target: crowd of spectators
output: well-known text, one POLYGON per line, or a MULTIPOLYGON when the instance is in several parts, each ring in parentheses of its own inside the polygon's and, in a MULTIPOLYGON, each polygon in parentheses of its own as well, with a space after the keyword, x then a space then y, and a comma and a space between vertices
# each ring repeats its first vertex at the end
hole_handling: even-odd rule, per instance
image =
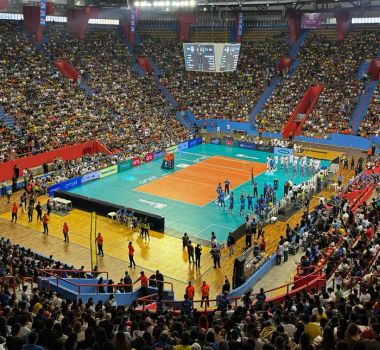
POLYGON ((4 46, 0 58, 1 63, 0 76, 2 83, 0 102, 6 113, 13 117, 16 125, 21 131, 22 137, 2 132, 1 149, 4 160, 12 159, 21 154, 37 152, 94 139, 100 140, 112 150, 120 150, 131 156, 154 150, 162 149, 185 140, 187 133, 175 116, 175 112, 159 92, 150 78, 141 77, 133 71, 132 57, 128 52, 117 30, 98 29, 89 29, 85 40, 81 43, 67 33, 67 29, 56 25, 50 25, 46 32, 48 40, 44 51, 37 50, 31 39, 25 36, 17 25, 9 22, 0 22, 1 30, 0 41, 4 46), (63 78, 53 70, 50 59, 64 58, 82 73, 82 77, 95 92, 88 97, 78 84, 63 78))
POLYGON ((274 31, 266 36, 260 36, 251 42, 242 43, 237 71, 227 73, 216 73, 186 72, 184 62, 182 44, 158 39, 145 39, 138 44, 137 52, 153 58, 155 62, 162 71, 160 82, 169 90, 179 103, 180 107, 186 107, 198 118, 216 118, 247 121, 250 113, 261 94, 277 73, 275 66, 278 60, 287 53, 290 47, 287 41, 289 35, 284 31, 274 31))
POLYGON ((364 88, 364 80, 356 80, 356 72, 362 62, 377 51, 380 36, 380 32, 374 28, 354 28, 342 42, 338 41, 335 29, 320 31, 316 30, 311 32, 308 38, 301 48, 297 58, 300 64, 293 76, 283 79, 274 92, 263 111, 257 116, 256 121, 257 126, 273 132, 281 132, 285 122, 289 119, 290 115, 309 87, 313 85, 323 85, 323 89, 318 102, 309 116, 303 128, 303 134, 314 137, 322 137, 329 133, 336 132, 350 132, 349 122, 356 103, 364 88))
MULTIPOLYGON (((378 350, 380 346, 380 289, 379 278, 380 260, 378 256, 380 249, 380 198, 373 197, 368 203, 363 203, 355 213, 351 211, 349 203, 344 197, 335 196, 328 200, 322 197, 317 206, 311 212, 305 212, 299 224, 292 228, 288 226, 279 243, 284 249, 286 242, 298 244, 304 251, 298 270, 301 276, 322 268, 327 277, 332 277, 326 286, 319 289, 302 290, 293 296, 287 295, 283 302, 270 302, 264 291, 254 295, 247 293, 236 303, 228 300, 228 292, 219 301, 219 307, 205 314, 186 297, 183 303, 184 309, 179 315, 164 306, 157 312, 139 311, 138 304, 118 305, 111 293, 108 302, 94 303, 91 299, 87 302, 66 300, 60 294, 37 288, 30 290, 26 278, 38 279, 44 269, 70 269, 74 268, 48 257, 43 257, 4 238, 0 238, 0 348, 11 350, 73 349, 148 350, 152 349, 189 350, 378 350)), ((128 291, 105 287, 102 292, 108 293, 128 291)), ((120 282, 131 284, 131 277, 127 274, 120 282)), ((90 274, 79 272, 81 277, 98 277, 96 273, 90 274)), ((106 284, 111 282, 99 277, 99 281, 106 284)), ((58 160, 55 167, 62 167, 58 160)))
POLYGON ((360 136, 366 137, 375 136, 380 136, 380 85, 378 84, 376 89, 373 94, 367 113, 360 125, 359 132, 360 136))

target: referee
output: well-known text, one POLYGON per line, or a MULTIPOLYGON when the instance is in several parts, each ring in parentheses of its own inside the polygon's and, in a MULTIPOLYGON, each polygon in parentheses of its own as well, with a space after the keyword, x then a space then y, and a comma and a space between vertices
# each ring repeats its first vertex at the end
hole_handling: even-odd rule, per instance
POLYGON ((230 182, 227 178, 225 181, 225 188, 224 192, 227 194, 231 193, 230 192, 230 182))

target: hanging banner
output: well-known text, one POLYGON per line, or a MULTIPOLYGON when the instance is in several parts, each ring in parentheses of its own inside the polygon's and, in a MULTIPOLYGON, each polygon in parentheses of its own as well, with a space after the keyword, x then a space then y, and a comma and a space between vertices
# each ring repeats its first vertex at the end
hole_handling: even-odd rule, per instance
POLYGON ((238 16, 238 24, 237 33, 238 37, 241 37, 243 33, 243 14, 241 11, 238 16))
POLYGON ((133 10, 131 11, 130 22, 130 30, 133 34, 135 31, 135 23, 136 15, 135 10, 133 10))
POLYGON ((321 13, 304 13, 303 15, 302 13, 301 24, 301 28, 304 29, 312 29, 319 28, 321 25, 321 13))
POLYGON ((47 0, 40 0, 40 25, 42 26, 46 26, 46 4, 47 0))

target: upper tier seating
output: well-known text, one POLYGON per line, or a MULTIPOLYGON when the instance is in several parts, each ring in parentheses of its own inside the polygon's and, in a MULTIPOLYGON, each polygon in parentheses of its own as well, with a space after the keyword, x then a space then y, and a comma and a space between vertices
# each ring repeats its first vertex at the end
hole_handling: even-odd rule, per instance
POLYGON ((257 126, 273 132, 281 132, 282 128, 296 106, 310 85, 322 84, 324 88, 317 104, 303 127, 303 134, 315 137, 322 137, 331 132, 348 132, 350 119, 359 95, 364 87, 363 81, 356 80, 355 75, 358 68, 363 61, 374 54, 379 49, 380 31, 378 27, 364 28, 359 27, 352 30, 342 42, 338 41, 335 33, 336 29, 313 30, 306 42, 301 48, 298 58, 301 63, 294 75, 290 78, 284 79, 277 87, 261 114, 256 117, 257 126))

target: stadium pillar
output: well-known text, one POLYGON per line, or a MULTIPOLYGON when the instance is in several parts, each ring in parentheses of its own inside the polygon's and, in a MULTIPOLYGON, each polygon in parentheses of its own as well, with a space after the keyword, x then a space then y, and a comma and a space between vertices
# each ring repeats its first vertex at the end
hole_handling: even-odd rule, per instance
POLYGON ((290 35, 292 44, 293 44, 297 41, 299 34, 301 30, 301 14, 296 12, 292 12, 288 14, 288 26, 290 31, 290 35))
POLYGON ((336 21, 336 27, 338 32, 338 36, 339 40, 344 40, 345 36, 347 33, 349 29, 350 21, 350 16, 348 11, 338 11, 335 13, 336 21))
POLYGON ((190 13, 180 13, 176 16, 178 24, 177 28, 177 32, 179 40, 183 42, 189 40, 190 30, 191 25, 195 23, 196 21, 196 13, 192 13, 188 12, 190 13))
POLYGON ((42 44, 42 38, 43 26, 40 25, 40 6, 23 6, 23 12, 24 18, 23 25, 25 30, 35 35, 36 39, 39 44, 42 44))
POLYGON ((88 24, 89 18, 96 18, 98 14, 98 9, 88 6, 83 9, 73 9, 68 11, 67 16, 67 27, 69 32, 70 32, 80 40, 84 40, 85 34, 88 24))

